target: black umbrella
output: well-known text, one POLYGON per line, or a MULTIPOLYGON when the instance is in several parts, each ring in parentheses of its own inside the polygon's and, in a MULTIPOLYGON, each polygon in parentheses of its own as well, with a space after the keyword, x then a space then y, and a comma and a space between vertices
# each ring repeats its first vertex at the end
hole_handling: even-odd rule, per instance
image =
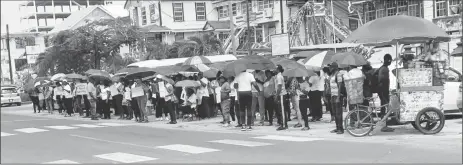
POLYGON ((154 69, 145 67, 139 67, 135 68, 129 68, 126 76, 124 77, 128 79, 133 79, 142 78, 154 75, 156 73, 154 69))

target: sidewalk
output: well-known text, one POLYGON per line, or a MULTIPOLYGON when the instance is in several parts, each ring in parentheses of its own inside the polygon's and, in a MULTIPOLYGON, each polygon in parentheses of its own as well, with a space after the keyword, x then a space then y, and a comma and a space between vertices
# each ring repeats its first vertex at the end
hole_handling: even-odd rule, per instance
POLYGON ((175 125, 167 124, 167 121, 156 121, 155 116, 149 116, 149 123, 137 123, 132 120, 118 120, 116 116, 114 116, 109 120, 103 120, 93 121, 88 118, 82 118, 77 116, 69 117, 65 117, 57 113, 51 114, 43 113, 35 114, 30 110, 8 110, 1 113, 9 114, 13 114, 38 117, 42 117, 58 119, 76 120, 90 122, 105 122, 120 123, 132 125, 166 129, 182 130, 187 131, 193 131, 242 134, 271 135, 277 135, 296 136, 318 138, 347 141, 366 142, 377 142, 381 143, 387 141, 395 142, 400 141, 409 141, 412 139, 415 141, 420 139, 426 141, 430 140, 431 143, 445 139, 453 140, 457 138, 461 147, 462 127, 462 119, 446 120, 445 126, 441 132, 435 135, 424 135, 415 129, 410 125, 392 126, 396 131, 389 133, 380 132, 372 136, 360 137, 354 137, 347 133, 340 135, 329 133, 335 126, 334 122, 329 124, 330 115, 325 113, 321 122, 309 123, 311 128, 309 131, 301 131, 301 128, 292 128, 297 122, 297 120, 288 121, 289 128, 288 130, 280 131, 276 131, 277 126, 254 126, 252 131, 240 131, 240 128, 235 128, 234 126, 225 128, 219 122, 223 120, 221 116, 215 118, 197 121, 184 122, 180 118, 175 125))

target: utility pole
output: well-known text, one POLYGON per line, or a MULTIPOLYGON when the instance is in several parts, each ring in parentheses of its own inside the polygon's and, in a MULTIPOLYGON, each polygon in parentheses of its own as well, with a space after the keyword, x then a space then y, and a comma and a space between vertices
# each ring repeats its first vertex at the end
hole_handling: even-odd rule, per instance
POLYGON ((281 30, 281 34, 285 33, 284 32, 284 25, 283 16, 284 18, 283 13, 283 0, 280 0, 280 20, 281 30))
POLYGON ((10 43, 9 30, 9 26, 10 25, 6 24, 6 32, 7 30, 6 39, 6 44, 8 53, 9 65, 10 78, 11 84, 14 84, 13 75, 12 64, 11 64, 12 62, 10 50, 10 43))
POLYGON ((234 34, 235 36, 235 30, 234 21, 233 16, 234 18, 233 11, 232 1, 229 1, 228 7, 229 9, 230 28, 230 32, 232 51, 234 56, 236 56, 235 38, 234 34))
MULTIPOLYGON (((246 14, 247 32, 246 39, 248 44, 250 44, 250 36, 251 32, 250 25, 250 11, 249 13, 250 7, 251 9, 250 2, 252 0, 246 0, 246 14)), ((248 49, 248 55, 252 55, 252 47, 251 45, 248 49)))

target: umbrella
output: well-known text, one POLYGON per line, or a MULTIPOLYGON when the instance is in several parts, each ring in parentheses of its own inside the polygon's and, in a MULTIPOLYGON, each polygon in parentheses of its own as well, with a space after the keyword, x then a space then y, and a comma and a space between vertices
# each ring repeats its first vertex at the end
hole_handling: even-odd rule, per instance
POLYGON ((285 70, 282 75, 284 76, 291 77, 309 77, 315 75, 315 72, 311 71, 313 70, 310 70, 303 68, 294 68, 296 69, 285 70))
POLYGON ((288 70, 297 68, 301 68, 305 69, 306 67, 304 65, 297 62, 296 61, 285 58, 279 57, 275 57, 277 58, 272 58, 271 61, 276 65, 280 65, 285 69, 283 70, 288 70))
POLYGON ((119 70, 114 74, 117 75, 123 76, 127 75, 127 74, 130 69, 131 68, 124 68, 119 70))
POLYGON ((184 81, 180 81, 175 84, 176 87, 198 87, 202 85, 197 81, 189 80, 182 80, 184 81))
POLYGON ((335 55, 332 57, 332 61, 337 63, 340 67, 351 66, 358 66, 365 65, 368 63, 366 59, 361 55, 358 54, 354 52, 352 52, 348 51, 350 52, 345 52, 339 53, 335 55))
POLYGON ((95 73, 91 75, 90 74, 89 78, 97 82, 104 81, 113 81, 113 80, 109 75, 95 73))
POLYGON ((186 61, 182 64, 185 65, 191 65, 206 64, 210 64, 212 63, 207 57, 203 56, 195 56, 191 57, 185 60, 186 61))
POLYGON ((270 60, 264 57, 255 55, 250 55, 252 56, 247 56, 241 59, 235 61, 226 65, 225 69, 224 67, 223 75, 226 77, 236 76, 238 74, 247 70, 247 69, 258 70, 271 70, 276 69, 276 67, 274 63, 270 60))
POLYGON ((54 75, 51 77, 52 82, 53 81, 57 81, 62 79, 66 77, 66 75, 62 73, 59 73, 54 75))
POLYGON ((173 80, 163 75, 159 75, 159 73, 156 77, 156 78, 166 81, 166 82, 171 84, 174 85, 175 83, 173 80))
POLYGON ((451 52, 451 56, 461 56, 459 57, 463 56, 463 49, 462 42, 458 42, 457 45, 458 47, 454 49, 452 53, 451 52))
POLYGON ((38 77, 34 79, 33 83, 35 84, 35 83, 43 80, 50 81, 52 80, 48 77, 38 77))
POLYGON ((155 74, 155 70, 151 68, 143 67, 140 67, 136 68, 131 68, 129 69, 127 74, 125 78, 129 79, 142 78, 154 75, 155 74))
POLYGON ((96 75, 100 76, 111 77, 109 73, 105 71, 101 70, 91 69, 87 71, 86 70, 85 74, 92 75, 96 75))
POLYGON ((52 81, 48 80, 41 80, 36 82, 35 81, 34 87, 37 87, 47 85, 52 81))
POLYGON ((67 74, 65 78, 68 79, 85 79, 86 77, 80 74, 77 74, 73 73, 71 74, 67 74))
POLYGON ((219 62, 208 65, 210 68, 214 68, 219 70, 223 70, 226 66, 228 64, 232 62, 233 61, 229 61, 227 62, 219 62))
POLYGON ((211 68, 213 69, 208 70, 204 72, 203 71, 203 76, 207 78, 214 78, 216 77, 219 70, 217 69, 211 68))
POLYGON ((375 45, 394 45, 398 43, 404 44, 413 43, 421 43, 426 42, 430 40, 434 40, 440 42, 446 42, 450 41, 449 35, 441 28, 432 22, 422 18, 413 16, 399 15, 394 16, 390 16, 376 19, 367 23, 360 27, 349 35, 342 43, 357 43, 375 45))
POLYGON ((334 51, 323 51, 323 52, 309 56, 307 58, 299 60, 298 62, 308 67, 322 68, 323 67, 330 63, 332 58, 335 54, 334 51))

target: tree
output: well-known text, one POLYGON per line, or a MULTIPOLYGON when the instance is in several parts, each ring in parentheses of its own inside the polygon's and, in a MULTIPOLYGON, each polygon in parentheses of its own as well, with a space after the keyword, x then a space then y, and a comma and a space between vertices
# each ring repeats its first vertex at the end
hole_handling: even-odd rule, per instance
POLYGON ((210 33, 202 33, 196 36, 189 37, 187 41, 179 42, 173 44, 173 50, 171 51, 177 52, 178 58, 183 57, 187 57, 203 55, 206 56, 212 55, 223 54, 224 52, 221 41, 215 37, 215 36, 210 33))
POLYGON ((146 47, 146 52, 142 58, 142 60, 150 60, 154 59, 158 60, 160 59, 175 58, 176 54, 174 47, 166 43, 161 42, 157 41, 153 41, 155 42, 146 42, 145 49, 146 47))
POLYGON ((108 72, 113 74, 117 71, 123 68, 132 63, 136 62, 136 59, 132 57, 128 56, 129 57, 122 57, 122 56, 118 54, 115 56, 111 56, 107 58, 106 59, 102 66, 102 70, 108 71, 108 72))

